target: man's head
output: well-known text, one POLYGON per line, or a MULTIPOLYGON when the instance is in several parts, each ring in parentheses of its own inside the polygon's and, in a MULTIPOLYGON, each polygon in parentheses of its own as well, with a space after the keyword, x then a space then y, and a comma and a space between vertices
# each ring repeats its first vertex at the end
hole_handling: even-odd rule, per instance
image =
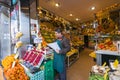
POLYGON ((59 28, 55 30, 55 34, 56 38, 62 38, 63 34, 62 35, 62 30, 59 28))

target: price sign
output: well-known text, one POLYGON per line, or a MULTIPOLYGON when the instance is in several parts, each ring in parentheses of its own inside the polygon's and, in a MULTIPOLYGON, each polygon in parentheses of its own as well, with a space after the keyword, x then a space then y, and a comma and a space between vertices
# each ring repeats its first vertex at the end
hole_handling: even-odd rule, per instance
POLYGON ((41 43, 42 42, 42 38, 35 38, 34 41, 34 43, 41 43))
POLYGON ((16 62, 14 61, 12 64, 12 68, 14 68, 16 62))

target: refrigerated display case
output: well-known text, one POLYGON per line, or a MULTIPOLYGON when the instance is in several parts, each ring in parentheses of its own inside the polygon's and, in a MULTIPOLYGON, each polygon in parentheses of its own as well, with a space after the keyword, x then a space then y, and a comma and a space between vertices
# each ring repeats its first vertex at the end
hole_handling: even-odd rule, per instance
POLYGON ((10 39, 11 41, 10 37, 11 39, 10 35, 11 37, 10 30, 10 8, 3 5, 0 5, 0 60, 3 59, 3 58, 11 53, 11 42, 10 39))
POLYGON ((16 33, 19 32, 19 7, 18 2, 15 6, 14 4, 14 8, 13 8, 10 13, 11 21, 11 29, 10 27, 11 31, 11 52, 14 53, 14 47, 17 41, 15 37, 16 33))
POLYGON ((13 53, 16 40, 15 39, 15 35, 19 30, 19 4, 16 3, 16 4, 11 3, 12 0, 10 1, 11 0, 7 0, 5 1, 0 1, 0 60, 1 60, 7 56, 13 53))

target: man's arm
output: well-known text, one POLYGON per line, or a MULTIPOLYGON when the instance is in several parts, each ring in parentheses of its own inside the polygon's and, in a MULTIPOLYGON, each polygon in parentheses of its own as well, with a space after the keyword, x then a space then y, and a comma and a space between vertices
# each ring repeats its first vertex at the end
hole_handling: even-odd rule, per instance
POLYGON ((71 47, 70 45, 70 41, 67 39, 66 38, 63 42, 63 47, 64 45, 63 49, 62 49, 58 52, 61 54, 65 54, 70 51, 71 47))

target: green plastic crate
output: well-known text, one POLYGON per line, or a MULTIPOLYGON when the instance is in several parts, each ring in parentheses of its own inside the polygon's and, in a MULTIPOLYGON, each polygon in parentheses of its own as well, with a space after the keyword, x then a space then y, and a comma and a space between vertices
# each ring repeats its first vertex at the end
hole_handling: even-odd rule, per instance
POLYGON ((45 80, 54 80, 54 71, 48 71, 45 75, 45 80))
POLYGON ((46 62, 45 65, 45 80, 54 80, 54 75, 53 64, 53 60, 50 60, 46 62))
POLYGON ((26 74, 29 76, 30 80, 45 80, 44 77, 44 70, 40 71, 34 74, 28 73, 26 74))
POLYGON ((45 70, 47 68, 51 68, 52 70, 53 66, 53 60, 48 60, 50 61, 46 61, 45 64, 45 70))

